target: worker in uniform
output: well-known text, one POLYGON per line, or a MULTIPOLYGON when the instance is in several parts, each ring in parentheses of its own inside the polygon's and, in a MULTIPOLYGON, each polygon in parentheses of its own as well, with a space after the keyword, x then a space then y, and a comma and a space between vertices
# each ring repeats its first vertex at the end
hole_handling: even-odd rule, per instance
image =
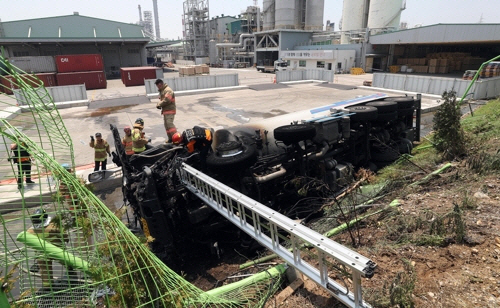
POLYGON ((174 120, 176 112, 175 94, 171 88, 160 79, 156 79, 155 84, 159 91, 160 97, 159 95, 160 102, 157 103, 157 109, 161 109, 161 115, 163 116, 165 129, 170 142, 172 142, 172 137, 177 131, 177 130, 174 124, 174 120))
MULTIPOLYGON (((36 236, 41 239, 49 242, 59 247, 63 246, 63 242, 68 242, 69 238, 67 234, 63 232, 60 225, 52 221, 52 218, 42 209, 37 209, 34 214, 30 216, 32 226, 27 231, 27 232, 36 236)), ((30 268, 30 272, 40 272, 43 287, 50 287, 53 279, 53 273, 52 260, 43 254, 38 254, 36 258, 36 264, 30 268)), ((68 268, 68 275, 76 275, 76 273, 70 268, 68 268)))
POLYGON ((25 175, 27 184, 32 184, 36 183, 31 180, 31 158, 29 153, 28 153, 26 144, 23 141, 19 144, 15 143, 11 144, 12 156, 12 161, 18 165, 18 173, 17 177, 18 189, 21 189, 24 176, 25 175))
POLYGON ((188 129, 181 134, 177 131, 172 137, 172 143, 175 145, 182 145, 186 147, 189 153, 193 153, 195 150, 199 152, 200 156, 200 160, 201 166, 203 171, 206 170, 206 160, 208 155, 211 151, 212 139, 212 131, 209 129, 196 126, 192 129, 188 129))
POLYGON ((131 158, 129 157, 134 154, 133 146, 132 133, 131 129, 129 126, 125 126, 124 129, 125 135, 122 139, 122 144, 124 148, 127 158, 131 158))
POLYGON ((133 126, 133 130, 131 134, 132 142, 132 149, 135 154, 143 153, 146 149, 146 145, 148 141, 145 137, 145 133, 143 132, 144 126, 144 122, 142 118, 137 118, 133 126))
POLYGON ((110 149, 109 145, 106 140, 102 139, 102 134, 98 132, 98 133, 95 134, 95 140, 93 136, 90 136, 91 140, 89 146, 95 149, 95 166, 94 171, 99 171, 100 166, 102 170, 106 170, 107 159, 106 154, 107 153, 110 157, 111 155, 110 149))

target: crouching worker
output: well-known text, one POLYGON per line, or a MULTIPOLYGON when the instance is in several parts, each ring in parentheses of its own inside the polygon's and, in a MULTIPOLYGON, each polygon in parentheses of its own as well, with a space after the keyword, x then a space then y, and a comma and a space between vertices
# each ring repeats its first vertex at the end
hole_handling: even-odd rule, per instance
POLYGON ((206 171, 206 160, 208 155, 212 150, 211 146, 212 144, 212 130, 196 126, 192 129, 188 129, 181 134, 179 132, 175 133, 172 137, 172 143, 176 145, 182 145, 186 147, 189 153, 193 153, 195 150, 199 152, 202 171, 206 171))
MULTIPOLYGON (((64 242, 68 242, 69 236, 62 231, 60 224, 55 222, 43 209, 37 209, 34 214, 30 216, 31 221, 33 225, 26 232, 36 236, 41 239, 59 247, 63 246, 64 242)), ((30 268, 30 272, 40 272, 43 287, 49 287, 52 285, 53 277, 53 271, 52 260, 43 254, 39 254, 36 258, 36 264, 30 268)), ((68 275, 72 274, 76 274, 72 269, 68 269, 68 275)))

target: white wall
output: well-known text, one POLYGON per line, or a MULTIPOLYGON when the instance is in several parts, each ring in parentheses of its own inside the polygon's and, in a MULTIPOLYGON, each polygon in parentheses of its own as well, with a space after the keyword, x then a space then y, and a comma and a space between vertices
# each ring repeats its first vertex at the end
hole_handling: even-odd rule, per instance
POLYGON ((336 72, 337 70, 337 63, 341 63, 342 70, 347 71, 354 67, 355 61, 355 50, 333 50, 333 54, 331 59, 313 59, 315 58, 307 59, 302 59, 282 57, 285 61, 290 60, 290 69, 317 69, 317 61, 324 61, 325 65, 324 69, 327 70, 328 68, 328 64, 331 63, 332 65, 332 70, 336 72), (306 61, 306 67, 300 67, 299 64, 300 61, 306 61))

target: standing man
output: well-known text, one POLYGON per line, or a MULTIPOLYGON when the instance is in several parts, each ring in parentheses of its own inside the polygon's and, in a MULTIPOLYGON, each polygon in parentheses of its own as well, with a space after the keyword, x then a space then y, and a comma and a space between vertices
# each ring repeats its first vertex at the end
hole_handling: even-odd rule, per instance
POLYGON ((95 134, 95 141, 93 136, 90 136, 91 140, 89 146, 95 149, 95 166, 94 171, 99 171, 99 167, 101 166, 101 170, 106 170, 107 159, 106 154, 106 153, 110 156, 111 156, 110 149, 109 145, 106 140, 102 139, 102 135, 99 132, 95 134))
POLYGON ((143 132, 144 126, 144 122, 142 118, 137 118, 133 126, 134 130, 131 134, 132 142, 132 149, 135 155, 144 152, 146 149, 146 145, 148 142, 145 137, 145 133, 143 132))
POLYGON ((31 180, 31 158, 29 152, 28 154, 26 143, 22 142, 18 145, 17 143, 11 144, 12 155, 12 159, 18 166, 18 175, 17 177, 18 189, 22 189, 23 175, 24 173, 26 177, 26 184, 32 184, 36 183, 31 180))
POLYGON ((125 126, 124 130, 125 134, 125 135, 122 139, 122 144, 124 147, 125 153, 128 159, 130 156, 134 154, 133 145, 133 143, 131 129, 129 126, 125 126))
POLYGON ((157 105, 157 109, 161 109, 161 113, 164 119, 164 124, 169 141, 172 142, 172 137, 177 131, 177 130, 174 124, 174 120, 176 112, 175 95, 172 89, 168 85, 164 83, 162 79, 158 79, 154 82, 159 91, 160 96, 159 97, 160 101, 157 105))

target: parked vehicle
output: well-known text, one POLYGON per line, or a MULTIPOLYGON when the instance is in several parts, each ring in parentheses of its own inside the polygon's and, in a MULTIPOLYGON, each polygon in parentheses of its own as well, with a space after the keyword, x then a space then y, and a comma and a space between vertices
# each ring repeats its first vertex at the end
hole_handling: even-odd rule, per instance
MULTIPOLYGON (((316 197, 317 190, 298 191, 304 180, 317 180, 334 195, 343 191, 355 171, 361 167, 375 170, 393 162, 402 154, 410 153, 414 141, 419 139, 419 129, 412 116, 417 109, 417 123, 420 116, 420 100, 412 97, 388 97, 382 93, 369 96, 363 97, 267 119, 254 123, 216 130, 213 134, 212 153, 207 156, 205 174, 273 209, 294 219, 302 219, 313 213, 316 209, 297 206, 304 197, 316 197)), ((144 229, 155 239, 152 244, 156 254, 169 265, 174 267, 184 258, 183 251, 189 243, 205 243, 208 250, 214 243, 232 239, 245 245, 252 241, 184 187, 178 176, 179 165, 183 162, 201 171, 203 165, 198 155, 189 154, 184 148, 164 144, 133 156, 128 160, 121 145, 119 132, 116 127, 110 126, 115 139, 116 150, 113 161, 123 169, 123 198, 132 206, 144 229)))
POLYGON ((278 71, 282 71, 287 70, 287 67, 288 65, 286 61, 279 60, 275 60, 273 66, 257 66, 257 71, 266 72, 266 73, 270 73, 278 71))

